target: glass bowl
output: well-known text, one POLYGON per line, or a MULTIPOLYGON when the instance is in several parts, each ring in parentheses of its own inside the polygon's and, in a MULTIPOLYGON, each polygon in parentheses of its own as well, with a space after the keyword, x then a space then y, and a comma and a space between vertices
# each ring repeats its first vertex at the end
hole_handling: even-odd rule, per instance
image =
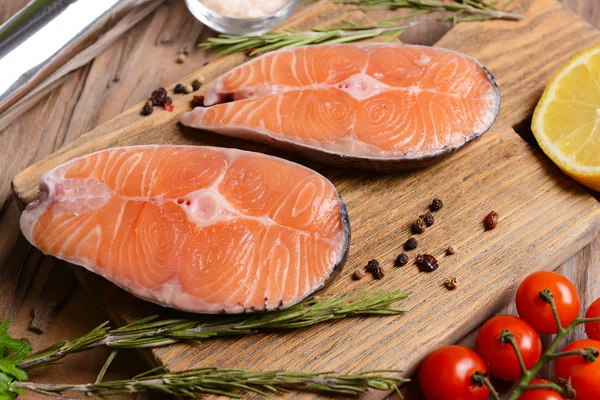
POLYGON ((225 16, 207 7, 199 0, 185 0, 186 5, 194 17, 212 29, 218 32, 233 35, 258 35, 266 32, 274 28, 290 16, 300 1, 301 0, 290 0, 278 10, 270 14, 264 16, 251 18, 237 18, 225 16))

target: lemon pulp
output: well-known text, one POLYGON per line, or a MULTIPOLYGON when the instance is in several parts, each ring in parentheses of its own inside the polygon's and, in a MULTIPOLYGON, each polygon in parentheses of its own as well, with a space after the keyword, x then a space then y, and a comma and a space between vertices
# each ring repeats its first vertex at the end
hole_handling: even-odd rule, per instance
POLYGON ((600 190, 600 44, 575 56, 555 75, 545 90, 535 110, 532 122, 532 130, 543 151, 566 173, 574 179, 595 190, 600 190))

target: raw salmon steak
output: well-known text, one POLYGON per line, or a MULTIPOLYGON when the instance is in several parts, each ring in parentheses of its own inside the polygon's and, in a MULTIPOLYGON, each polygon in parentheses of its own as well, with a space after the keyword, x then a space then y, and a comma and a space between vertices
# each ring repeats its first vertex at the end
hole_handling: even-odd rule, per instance
POLYGON ((447 49, 386 43, 309 46, 268 53, 239 66, 217 79, 206 94, 203 107, 198 107, 182 116, 181 122, 185 125, 236 137, 264 142, 290 150, 295 150, 324 162, 381 170, 405 169, 427 165, 439 156, 462 146, 488 130, 496 118, 500 103, 499 91, 491 75, 479 62, 468 56, 447 49))
POLYGON ((202 313, 234 313, 279 310, 297 303, 323 286, 341 266, 348 249, 350 232, 345 206, 332 183, 318 173, 295 163, 262 154, 224 148, 177 146, 137 146, 109 149, 78 158, 61 165, 42 176, 40 183, 40 198, 28 205, 21 217, 21 229, 27 239, 45 253, 81 266, 104 277, 141 298, 186 311, 202 313))

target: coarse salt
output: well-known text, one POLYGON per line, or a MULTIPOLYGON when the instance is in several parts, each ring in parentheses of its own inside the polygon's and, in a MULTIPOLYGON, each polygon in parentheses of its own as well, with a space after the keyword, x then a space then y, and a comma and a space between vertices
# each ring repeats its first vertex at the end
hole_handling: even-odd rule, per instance
POLYGON ((271 14, 280 9, 290 1, 288 0, 201 0, 202 4, 216 12, 222 14, 223 16, 235 18, 259 18, 271 14))

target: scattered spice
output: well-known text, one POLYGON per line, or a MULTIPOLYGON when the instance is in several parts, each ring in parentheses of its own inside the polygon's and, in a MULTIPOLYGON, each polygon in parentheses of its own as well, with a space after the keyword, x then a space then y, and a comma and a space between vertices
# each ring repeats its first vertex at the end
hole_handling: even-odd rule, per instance
POLYGON ((433 200, 429 208, 430 208, 431 211, 437 211, 443 208, 443 204, 444 205, 441 199, 435 198, 437 199, 433 199, 433 200))
POLYGON ((419 244, 417 240, 411 237, 406 241, 404 245, 404 249, 408 251, 413 250, 417 248, 419 244))
POLYGON ((451 291, 456 289, 459 285, 459 282, 456 276, 446 280, 443 284, 447 289, 451 291))
POLYGON ((191 85, 193 90, 194 91, 198 90, 201 86, 201 85, 200 81, 196 79, 196 80, 193 81, 191 85))
POLYGON ((395 266, 397 267, 401 267, 407 264, 409 260, 409 258, 407 254, 406 253, 402 253, 398 255, 394 263, 395 266))
POLYGON ((356 269, 353 274, 353 279, 355 280, 359 280, 361 279, 365 276, 365 272, 361 269, 356 269))
POLYGON ((180 53, 177 55, 176 62, 180 64, 181 64, 185 62, 187 58, 187 57, 185 53, 180 53))
POLYGON ((193 89, 192 85, 188 84, 189 85, 184 86, 184 92, 187 94, 191 93, 193 90, 193 89))
POLYGON ((382 268, 377 260, 374 259, 369 261, 366 267, 366 271, 372 274, 375 279, 379 279, 383 278, 385 274, 384 273, 382 268))
POLYGON ((496 228, 498 223, 499 218, 499 214, 495 211, 491 211, 485 218, 484 220, 484 224, 485 230, 491 230, 496 228))
POLYGON ((418 234, 425 232, 427 226, 425 221, 421 218, 419 218, 413 223, 412 228, 413 233, 418 234))
POLYGON ((416 262, 418 267, 420 271, 425 272, 432 272, 436 270, 439 266, 437 261, 435 257, 431 255, 427 254, 419 254, 417 257, 416 262))
POLYGON ((185 93, 184 86, 180 83, 178 83, 174 88, 174 93, 176 94, 180 94, 185 93))
POLYGON ((152 103, 153 101, 153 105, 158 106, 163 106, 167 97, 167 92, 164 88, 160 87, 152 92, 151 97, 152 103))
POLYGON ((165 103, 163 106, 163 107, 166 111, 171 112, 174 110, 174 105, 169 103, 165 103))
POLYGON ((153 107, 151 106, 146 105, 142 108, 141 115, 146 116, 151 115, 153 111, 153 107))
POLYGON ((452 255, 456 253, 457 251, 457 250, 456 246, 452 245, 450 246, 449 246, 447 250, 446 249, 446 253, 449 255, 452 255))
POLYGON ((424 214, 420 216, 421 218, 425 223, 426 227, 430 227, 435 224, 433 223, 435 222, 434 217, 432 213, 428 211, 424 214))
POLYGON ((192 108, 201 107, 203 106, 204 102, 204 96, 193 96, 193 98, 190 104, 192 108))

